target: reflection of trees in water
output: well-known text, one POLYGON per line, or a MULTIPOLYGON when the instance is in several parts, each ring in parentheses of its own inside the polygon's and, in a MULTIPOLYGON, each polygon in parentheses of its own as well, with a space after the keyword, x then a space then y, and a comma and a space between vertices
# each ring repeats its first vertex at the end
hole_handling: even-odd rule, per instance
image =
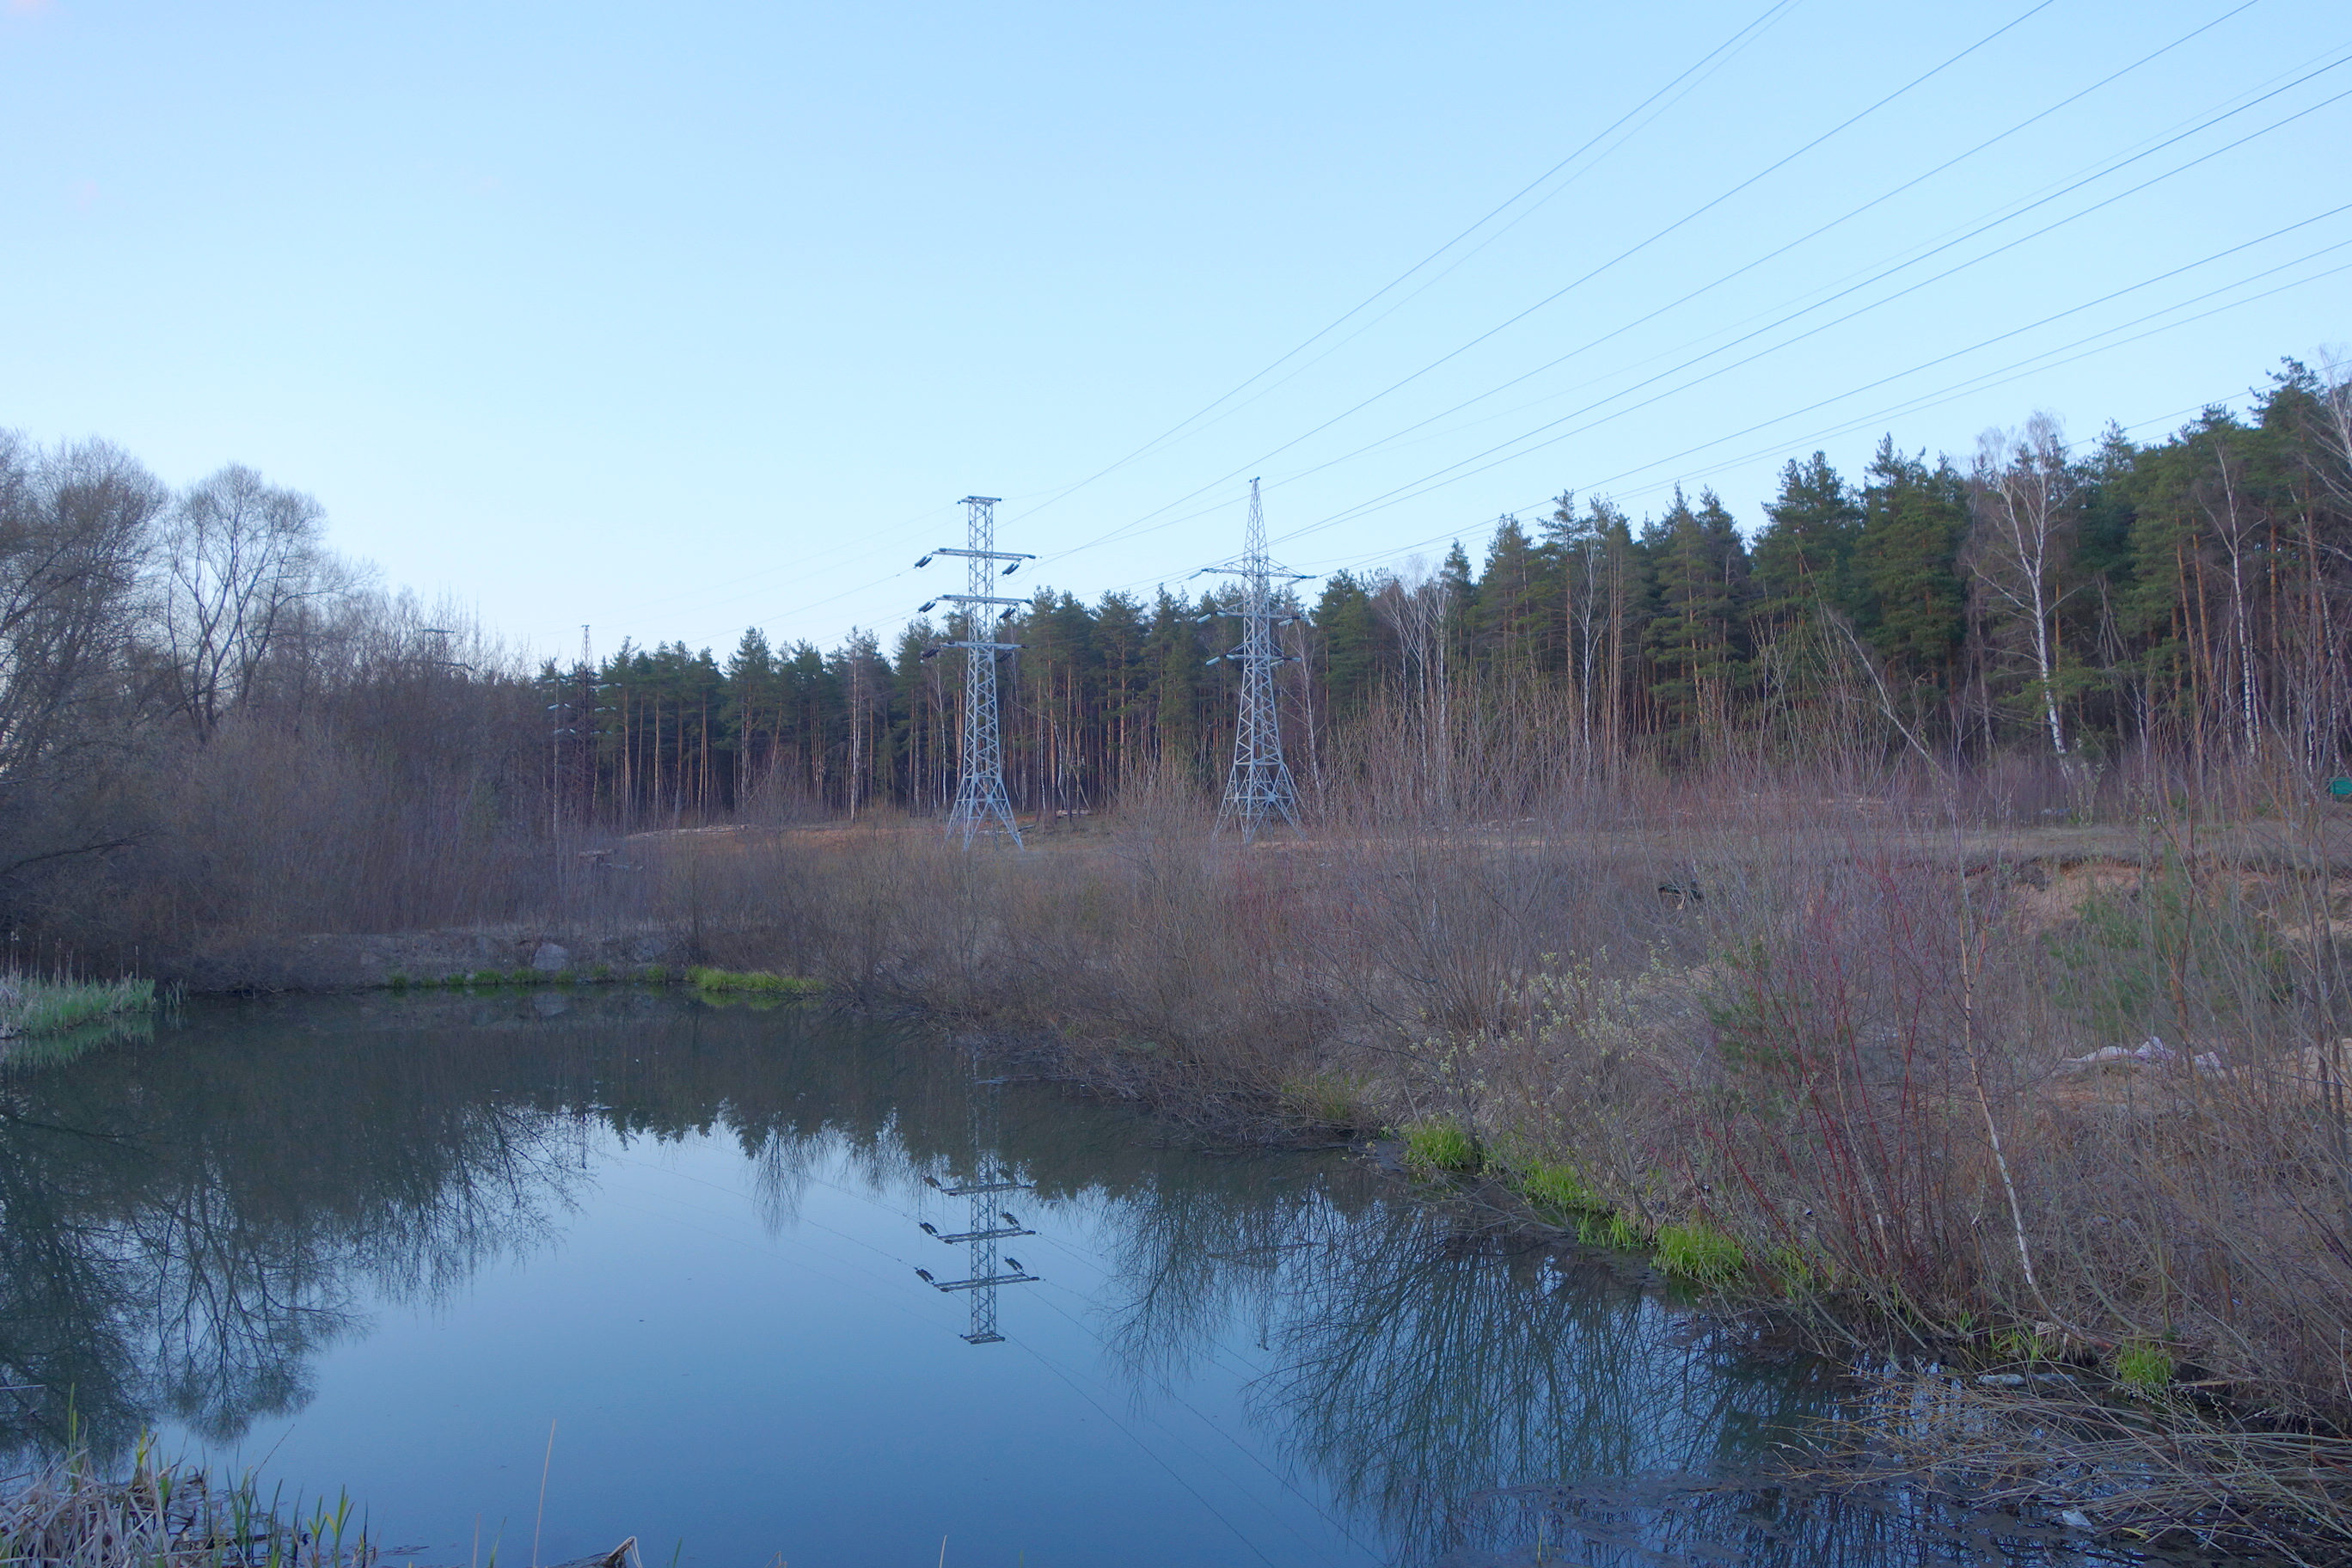
POLYGON ((1326 1246, 1300 1253, 1284 1282, 1288 1307, 1276 1341, 1283 1367, 1265 1391, 1293 1424, 1299 1453, 1353 1502, 1370 1506, 1410 1539, 1434 1542, 1448 1534, 1465 1497, 1536 1481, 1661 1473, 1709 1473, 1750 1463, 1769 1427, 1789 1410, 1791 1390, 1744 1361, 1675 1343, 1669 1314, 1601 1268, 1564 1267, 1554 1254, 1447 1239, 1422 1215, 1384 1206, 1328 1235, 1326 1246))
POLYGON ((1114 1346, 1141 1376, 1166 1376, 1210 1352, 1230 1321, 1257 1320, 1275 1368, 1252 1389, 1257 1416, 1279 1435, 1291 1462, 1320 1478, 1340 1505, 1380 1528, 1406 1561, 1456 1565, 1532 1563, 1538 1542, 1549 1542, 1549 1561, 1626 1565, 1716 1561, 1857 1568, 1929 1558, 1931 1535, 1950 1545, 1979 1524, 1904 1497, 1862 1501, 1756 1485, 1780 1440, 1831 1409, 1832 1369, 1809 1357, 1769 1363, 1713 1334, 1604 1264, 1553 1250, 1454 1236, 1424 1211, 1387 1201, 1360 1169, 1314 1182, 1155 1191, 1122 1204, 1114 1346))
MULTIPOLYGON (((1116 1205, 1101 1233, 1116 1238, 1114 1267, 1122 1297, 1109 1324, 1108 1344, 1133 1373, 1154 1383, 1188 1376, 1234 1321, 1251 1323, 1265 1343, 1286 1258, 1321 1243, 1323 1233, 1351 1223, 1336 1211, 1324 1181, 1288 1181, 1257 1163, 1229 1162, 1197 1180, 1190 1170, 1181 1181, 1158 1183, 1116 1205)), ((1340 1172, 1342 1186, 1359 1186, 1340 1172)))
MULTIPOLYGON (((354 1329, 364 1300, 441 1299, 490 1259, 538 1247, 586 1179, 596 1122, 626 1142, 725 1135, 752 1162, 753 1199, 771 1226, 789 1224, 808 1182, 835 1162, 877 1192, 971 1163, 967 1077, 957 1058, 803 1010, 723 1014, 640 992, 593 995, 549 1016, 553 997, 350 999, 200 1007, 153 1040, 107 1047, 69 1063, 0 1070, 0 1450, 57 1445, 70 1402, 102 1454, 167 1415, 219 1442, 307 1401, 311 1353, 354 1329)), ((1101 1150, 1088 1136, 1056 1138, 1050 1105, 1017 1128, 1035 1180, 1059 1193, 1102 1179, 1101 1150)))
MULTIPOLYGON (((101 1452, 168 1415, 220 1441, 307 1400, 311 1353, 353 1329, 367 1299, 438 1300, 489 1260, 538 1247, 589 1178, 591 1139, 730 1138, 751 1162, 752 1199, 772 1228, 792 1225, 811 1183, 845 1178, 883 1194, 975 1168, 968 1078, 960 1058, 806 1011, 717 1013, 641 993, 578 1000, 559 1018, 523 1000, 294 1003, 194 1010, 186 1025, 56 1068, 0 1071, 0 1382, 45 1391, 0 1396, 0 1448, 58 1441, 68 1393, 101 1452)), ((1652 1562, 1696 1542, 1735 1547, 1751 1563, 1861 1564, 1915 1558, 1918 1521, 1755 1493, 1722 1494, 1679 1484, 1751 1466, 1778 1422, 1823 1407, 1814 1373, 1682 1342, 1674 1315, 1623 1279, 1559 1256, 1452 1239, 1358 1162, 1171 1152, 1132 1114, 1035 1089, 1005 1095, 998 1121, 1003 1158, 1076 1219, 1096 1216, 1122 1296, 1106 1337, 1142 1386, 1181 1378, 1244 1324, 1274 1370, 1254 1387, 1255 1407, 1298 1467, 1392 1539, 1406 1562, 1524 1562, 1538 1535, 1590 1563, 1652 1562)))
POLYGON ((53 1445, 62 1436, 68 1401, 102 1453, 167 1413, 213 1440, 231 1440, 257 1417, 297 1409, 307 1398, 309 1353, 351 1330, 362 1285, 393 1298, 443 1294, 496 1250, 529 1246, 547 1232, 546 1213, 582 1167, 576 1126, 545 1113, 445 1092, 427 1042, 354 1051, 260 1029, 226 1040, 202 1030, 0 1078, 0 1381, 19 1386, 0 1412, 0 1446, 53 1445))

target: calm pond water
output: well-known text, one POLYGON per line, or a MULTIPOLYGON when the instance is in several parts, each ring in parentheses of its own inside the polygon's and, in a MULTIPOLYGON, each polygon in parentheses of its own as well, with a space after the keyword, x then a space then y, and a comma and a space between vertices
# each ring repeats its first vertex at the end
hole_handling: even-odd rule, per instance
POLYGON ((803 1007, 722 1009, 657 993, 537 994, 207 1003, 60 1065, 0 1068, 0 1447, 53 1447, 72 1408, 106 1453, 153 1429, 166 1452, 261 1474, 289 1495, 349 1490, 380 1542, 432 1563, 559 1561, 640 1536, 648 1564, 1425 1564, 1736 1563, 1844 1565, 2018 1560, 1973 1529, 1931 1530, 1899 1508, 1698 1490, 1688 1482, 1748 1471, 1779 1431, 1827 1407, 1826 1373, 1713 1345, 1684 1309, 1598 1259, 1448 1237, 1391 1178, 1348 1153, 1230 1153, 1179 1145, 1147 1119, 1041 1084, 978 1085, 939 1041, 803 1007), (999 1250, 993 1291, 937 1290, 971 1276, 972 1225, 976 1205, 999 1250), (992 1306, 1001 1339, 967 1339, 992 1306))

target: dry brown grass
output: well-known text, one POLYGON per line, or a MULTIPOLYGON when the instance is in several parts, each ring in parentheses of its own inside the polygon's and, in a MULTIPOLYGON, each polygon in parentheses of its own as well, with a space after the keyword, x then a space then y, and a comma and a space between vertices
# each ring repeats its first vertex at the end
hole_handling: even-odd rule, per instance
POLYGON ((2279 817, 2218 851, 2185 823, 2105 831, 2140 859, 2085 859, 2076 833, 2054 865, 2032 859, 2032 834, 1964 834, 1929 819, 1825 821, 1814 802, 1759 796, 1718 805, 1714 826, 1616 800, 1582 819, 1570 808, 1505 821, 1353 818, 1246 849, 1214 837, 1198 801, 1160 802, 1016 854, 943 852, 931 830, 903 824, 710 841, 659 869, 666 900, 684 900, 713 959, 820 975, 840 994, 1054 1039, 1073 1072, 1202 1121, 1262 1132, 1457 1121, 1501 1182, 1561 1181, 1625 1235, 1696 1221, 1737 1241, 1747 1283, 1942 1337, 2050 1329, 2086 1358, 2147 1341, 2249 1404, 2340 1420, 2352 1407, 2340 1334, 2352 1320, 2351 1188, 2339 1078, 2310 1044, 2347 1027, 2344 950, 2279 933, 2335 900, 2341 826, 2279 817), (2088 1072, 2071 1058, 2156 1037, 2178 1058, 2088 1072))
POLYGON ((2132 1544, 2215 1548, 2315 1567, 2352 1557, 2352 1439, 2322 1432, 2252 1425, 2181 1391, 2158 1394, 2030 1365, 2021 1371, 1958 1375, 1943 1371, 1890 1370, 1867 1381, 1852 1401, 1849 1416, 1823 1429, 1808 1469, 1837 1484, 1901 1480, 1963 1498, 1974 1508, 2031 1510, 2132 1544))
POLYGON ((209 797, 242 797, 278 842, 231 812, 178 839, 192 857, 141 888, 159 931, 392 930, 490 919, 542 921, 552 930, 676 930, 696 963, 813 976, 851 1004, 902 1007, 1053 1047, 1070 1075, 1222 1131, 1281 1138, 1446 1127, 1490 1191, 1701 1278, 1941 1355, 2052 1354, 2093 1369, 2154 1356, 2231 1410, 2315 1431, 2352 1429, 2352 1129, 2339 1040, 2352 1031, 2352 811, 2326 803, 2292 769, 2252 767, 2189 798, 2158 777, 2081 821, 2082 795, 2016 770, 1971 781, 1775 777, 1753 770, 1559 782, 1500 729, 1468 738, 1435 777, 1425 745, 1365 750, 1338 768, 1306 831, 1238 846, 1193 781, 1169 777, 1130 791, 1118 812, 1034 829, 1028 852, 950 850, 935 825, 899 817, 556 842, 474 827, 484 776, 454 768, 409 804, 272 751, 268 736, 225 742, 209 797), (2155 1042, 2148 1061, 2086 1070, 2074 1058, 2155 1042))
POLYGON ((111 1480, 97 1471, 86 1451, 77 1449, 30 1475, 0 1483, 0 1566, 29 1568, 249 1568, 253 1565, 308 1563, 325 1568, 369 1568, 377 1552, 351 1516, 349 1499, 284 1509, 259 1496, 249 1481, 217 1487, 203 1470, 156 1461, 142 1443, 127 1477, 111 1480))

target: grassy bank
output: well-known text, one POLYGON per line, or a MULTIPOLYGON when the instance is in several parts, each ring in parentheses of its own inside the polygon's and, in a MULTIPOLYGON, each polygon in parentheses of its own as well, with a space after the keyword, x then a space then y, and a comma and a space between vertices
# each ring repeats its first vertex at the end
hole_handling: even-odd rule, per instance
POLYGON ((145 1014, 152 1009, 157 996, 152 979, 125 978, 110 981, 87 981, 16 973, 0 974, 0 1039, 59 1036, 126 1015, 145 1014))

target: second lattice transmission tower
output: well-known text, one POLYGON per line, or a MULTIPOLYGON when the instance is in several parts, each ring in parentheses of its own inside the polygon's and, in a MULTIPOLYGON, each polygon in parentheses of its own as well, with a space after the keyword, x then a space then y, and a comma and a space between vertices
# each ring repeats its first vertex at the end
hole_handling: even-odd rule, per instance
POLYGON ((924 652, 927 659, 945 648, 962 648, 967 656, 961 768, 957 791, 948 821, 948 834, 961 832, 965 848, 982 832, 1001 830, 1018 847, 1022 842, 1004 784, 996 663, 998 654, 1017 649, 1022 645, 999 639, 997 626, 1025 601, 989 595, 999 561, 1007 575, 1033 555, 994 549, 994 498, 968 496, 961 502, 968 510, 968 547, 936 549, 915 563, 920 568, 936 556, 961 556, 968 561, 968 592, 939 595, 920 607, 926 612, 942 601, 961 607, 964 637, 941 642, 924 652))
POLYGON ((1246 842, 1277 816, 1294 827, 1297 826, 1296 787, 1282 751, 1276 679, 1276 666, 1289 660, 1276 650, 1276 626, 1293 618, 1276 598, 1275 581, 1303 581, 1301 574, 1276 572, 1269 561, 1257 479, 1252 479, 1244 552, 1234 563, 1203 570, 1241 578, 1243 637, 1236 646, 1208 661, 1213 664, 1230 659, 1242 665, 1242 680, 1234 758, 1218 822, 1237 824, 1246 842))

